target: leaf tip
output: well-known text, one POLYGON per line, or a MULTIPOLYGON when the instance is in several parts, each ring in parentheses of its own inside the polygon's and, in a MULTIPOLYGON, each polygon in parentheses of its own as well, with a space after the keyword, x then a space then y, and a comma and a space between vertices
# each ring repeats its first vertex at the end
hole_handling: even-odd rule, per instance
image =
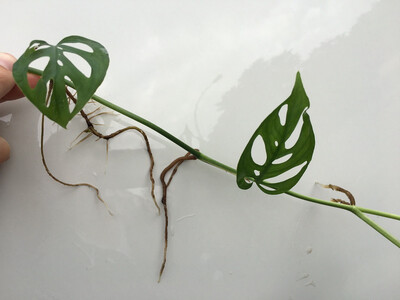
POLYGON ((295 84, 295 85, 300 84, 302 85, 302 81, 300 71, 297 71, 296 75, 295 84))

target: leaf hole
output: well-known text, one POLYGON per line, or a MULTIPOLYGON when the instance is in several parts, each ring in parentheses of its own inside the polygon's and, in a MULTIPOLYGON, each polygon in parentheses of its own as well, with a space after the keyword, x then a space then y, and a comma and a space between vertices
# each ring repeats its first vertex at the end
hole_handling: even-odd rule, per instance
POLYGON ((30 49, 41 50, 46 49, 50 47, 50 45, 44 44, 41 45, 39 42, 37 42, 33 44, 28 48, 30 49))
POLYGON ((290 136, 286 141, 285 143, 285 147, 286 149, 290 149, 295 145, 299 138, 304 121, 303 122, 303 117, 302 117, 304 113, 307 108, 306 108, 301 115, 301 116, 295 128, 290 136))
POLYGON ((51 88, 52 82, 52 80, 49 80, 46 84, 46 100, 45 104, 48 109, 50 107, 51 99, 53 93, 53 89, 51 88))
POLYGON ((63 53, 66 58, 77 68, 82 72, 82 74, 88 78, 91 76, 92 69, 88 62, 80 56, 74 53, 65 51, 63 53))
POLYGON ((61 60, 57 60, 57 64, 60 66, 63 66, 63 62, 61 60))
POLYGON ((74 110, 76 105, 72 102, 71 103, 68 107, 69 108, 69 112, 72 113, 74 110))
MULTIPOLYGON (((68 95, 68 93, 67 92, 67 97, 69 105, 68 108, 69 108, 69 112, 72 113, 76 105, 68 95)), ((68 86, 66 86, 66 88, 70 94, 75 96, 76 95, 76 91, 68 86)), ((71 81, 71 80, 66 74, 64 77, 64 80, 71 81)))
POLYGON ((293 154, 292 153, 288 153, 290 154, 285 155, 282 157, 274 160, 272 164, 279 164, 283 163, 287 161, 291 158, 293 154))
POLYGON ((262 188, 268 191, 272 191, 271 192, 275 191, 275 189, 264 185, 263 184, 262 188))
POLYGON ((50 48, 50 45, 43 44, 45 45, 38 45, 36 48, 36 50, 41 50, 45 49, 50 48))
POLYGON ((40 45, 37 41, 36 43, 34 43, 28 48, 31 49, 35 49, 36 50, 39 46, 40 45))
POLYGON ((254 170, 254 174, 257 176, 261 175, 260 174, 260 171, 258 170, 254 170))
POLYGON ((306 161, 301 164, 292 168, 289 170, 284 172, 277 176, 266 179, 269 183, 277 183, 282 182, 291 178, 295 177, 307 163, 307 161, 306 161))
POLYGON ((29 68, 30 67, 38 69, 44 70, 47 65, 48 65, 50 59, 51 58, 47 56, 43 56, 33 61, 29 64, 29 68))
POLYGON ((93 53, 94 52, 92 48, 86 44, 78 42, 76 43, 62 43, 62 45, 64 45, 75 48, 85 51, 89 53, 93 53))
POLYGON ((277 148, 279 144, 278 141, 275 141, 274 143, 277 148))
POLYGON ((245 177, 244 180, 246 183, 251 184, 252 182, 253 181, 249 179, 251 178, 245 177))
POLYGON ((252 145, 251 152, 251 156, 254 162, 255 163, 261 166, 264 165, 267 159, 267 155, 264 141, 261 135, 258 135, 254 141, 252 145))
POLYGON ((287 113, 288 109, 288 105, 286 104, 284 105, 283 105, 279 111, 279 116, 281 125, 284 126, 286 123, 287 113))

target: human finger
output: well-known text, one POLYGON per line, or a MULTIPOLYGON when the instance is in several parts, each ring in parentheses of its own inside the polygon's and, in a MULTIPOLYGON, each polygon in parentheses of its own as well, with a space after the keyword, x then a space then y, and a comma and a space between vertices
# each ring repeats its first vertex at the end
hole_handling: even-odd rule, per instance
MULTIPOLYGON (((23 93, 16 84, 15 84, 11 90, 2 98, 1 98, 0 102, 5 101, 18 99, 24 97, 24 95, 23 93)), ((28 74, 28 81, 31 88, 34 88, 40 78, 38 75, 32 74, 28 74)))
POLYGON ((0 137, 0 163, 1 163, 9 159, 10 155, 10 147, 8 143, 4 138, 0 137))
MULTIPOLYGON (((3 96, 0 92, 0 102, 18 99, 24 97, 24 95, 17 85, 13 79, 12 72, 13 65, 17 59, 10 54, 6 53, 0 53, 0 66, 3 66, 3 72, 8 71, 7 73, 3 73, 3 78, 7 78, 9 85, 9 80, 12 80, 12 86, 3 96)), ((32 74, 28 74, 28 82, 31 88, 35 87, 40 77, 37 75, 32 74)), ((4 84, 4 91, 6 87, 4 84)))
POLYGON ((0 99, 1 99, 12 90, 15 85, 11 70, 12 69, 13 61, 13 57, 7 54, 1 53, 0 54, 0 99))

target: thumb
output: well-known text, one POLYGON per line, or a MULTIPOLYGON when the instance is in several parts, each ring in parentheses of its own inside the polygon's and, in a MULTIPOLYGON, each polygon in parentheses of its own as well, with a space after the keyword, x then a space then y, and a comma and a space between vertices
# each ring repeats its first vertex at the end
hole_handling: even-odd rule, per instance
POLYGON ((6 140, 1 137, 0 138, 0 163, 1 163, 9 159, 10 153, 10 147, 6 140))
POLYGON ((0 99, 4 96, 14 87, 15 83, 12 73, 12 67, 15 60, 16 59, 12 56, 8 54, 4 53, 0 53, 0 99))
MULTIPOLYGON (((0 53, 0 103, 3 96, 4 96, 14 87, 15 83, 12 74, 12 67, 15 60, 14 56, 4 53, 0 53)), ((10 147, 6 140, 0 137, 0 163, 4 162, 9 158, 10 154, 10 147)))

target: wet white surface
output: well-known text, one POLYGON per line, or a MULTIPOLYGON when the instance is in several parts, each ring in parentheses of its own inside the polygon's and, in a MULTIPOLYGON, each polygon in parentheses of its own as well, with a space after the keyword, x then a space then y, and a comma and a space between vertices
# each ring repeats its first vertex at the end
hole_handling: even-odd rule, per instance
MULTIPOLYGON (((237 189, 234 177, 200 162, 189 162, 183 165, 171 185, 169 196, 171 232, 167 266, 161 284, 157 283, 163 244, 163 218, 158 216, 150 198, 147 170, 149 164, 141 137, 133 132, 111 141, 107 162, 104 143, 91 138, 69 150, 72 141, 86 126, 78 117, 64 130, 47 121, 45 143, 49 167, 60 178, 71 181, 86 181, 97 185, 116 216, 111 217, 89 189, 73 189, 59 185, 47 176, 41 164, 39 144, 39 114, 26 99, 0 105, 0 134, 11 143, 12 158, 0 167, 0 299, 384 299, 397 299, 399 293, 400 259, 399 250, 356 217, 346 212, 309 203, 286 196, 266 196, 254 187, 247 191, 237 189)), ((76 34, 97 40, 108 49, 111 60, 108 74, 97 94, 152 121, 212 157, 234 167, 248 140, 261 121, 290 94, 297 69, 301 72, 304 85, 311 102, 310 114, 317 141, 313 161, 294 191, 329 200, 334 194, 315 185, 315 181, 340 185, 351 190, 360 206, 399 214, 400 122, 400 45, 399 2, 394 0, 370 1, 277 1, 204 1, 200 3, 177 1, 67 1, 3 1, 1 51, 21 55, 32 39, 42 39, 54 44, 65 36, 76 34)), ((147 128, 156 161, 156 174, 184 151, 147 128)), ((97 120, 112 128, 134 123, 120 116, 106 116, 97 120)), ((371 217, 394 235, 400 237, 400 222, 371 217)), ((161 198, 160 184, 156 195, 161 198)))

